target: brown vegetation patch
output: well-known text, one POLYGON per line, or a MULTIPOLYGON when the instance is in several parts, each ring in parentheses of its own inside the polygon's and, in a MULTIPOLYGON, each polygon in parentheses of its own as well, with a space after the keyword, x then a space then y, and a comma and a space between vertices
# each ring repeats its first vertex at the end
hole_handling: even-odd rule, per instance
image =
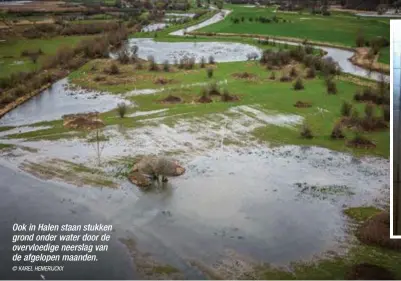
POLYGON ((371 218, 361 225, 356 234, 356 237, 363 243, 368 245, 379 246, 385 248, 396 250, 401 250, 401 240, 394 239, 390 239, 390 214, 387 212, 381 212, 371 218))
POLYGON ((294 107, 303 108, 308 108, 312 107, 312 104, 309 102, 297 101, 294 105, 294 107))
POLYGON ((174 83, 174 80, 172 79, 168 79, 163 77, 159 77, 155 79, 154 84, 159 85, 164 85, 174 83))
POLYGON ((161 100, 161 103, 167 103, 172 104, 181 103, 182 101, 183 100, 179 97, 174 96, 172 95, 168 95, 165 99, 161 100))
POLYGON ((363 131, 370 132, 383 130, 388 128, 388 122, 385 121, 381 118, 377 117, 367 118, 368 117, 362 118, 356 118, 352 116, 345 116, 341 118, 340 123, 344 126, 349 128, 362 129, 363 131))
POLYGON ((375 265, 367 263, 360 263, 362 264, 357 264, 352 266, 348 271, 345 276, 345 280, 395 280, 395 278, 394 274, 385 268, 375 265))
POLYGON ((138 172, 131 172, 128 176, 129 181, 134 184, 138 186, 138 187, 145 188, 149 187, 151 184, 151 182, 149 178, 138 172))
POLYGON ((221 97, 221 101, 226 102, 238 101, 239 99, 239 97, 234 95, 230 95, 229 93, 224 93, 221 97))
POLYGON ((63 126, 66 128, 76 129, 91 130, 100 128, 105 126, 105 123, 100 119, 99 114, 98 112, 92 112, 90 113, 86 113, 74 114, 64 115, 63 118, 63 126))
POLYGON ((238 79, 244 79, 253 80, 257 78, 257 75, 251 73, 245 72, 241 72, 243 73, 234 73, 232 76, 238 79))
POLYGON ((214 101, 208 96, 204 95, 203 95, 198 99, 198 102, 203 103, 210 103, 214 101))
POLYGON ((357 148, 372 149, 376 147, 376 144, 370 140, 365 137, 361 136, 356 136, 355 138, 347 142, 347 146, 357 148))
POLYGON ((349 59, 353 64, 367 69, 384 73, 390 73, 389 65, 384 64, 377 61, 379 56, 379 53, 371 57, 370 52, 370 48, 362 47, 358 48, 356 48, 355 51, 354 55, 349 59))

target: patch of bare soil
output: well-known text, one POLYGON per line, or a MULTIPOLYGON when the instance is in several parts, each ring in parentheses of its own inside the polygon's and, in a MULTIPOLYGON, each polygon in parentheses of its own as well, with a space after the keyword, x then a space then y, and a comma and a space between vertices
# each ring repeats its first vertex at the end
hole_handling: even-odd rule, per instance
POLYGON ((372 141, 364 137, 357 137, 347 142, 347 146, 357 148, 372 149, 376 147, 376 144, 372 141))
POLYGON ((367 221, 361 225, 356 234, 356 237, 363 243, 369 245, 378 246, 389 249, 400 251, 401 249, 401 240, 395 239, 390 239, 390 214, 387 212, 382 212, 372 217, 367 221))
POLYGON ((202 95, 198 100, 199 103, 210 103, 214 101, 208 96, 202 95))
POLYGON ((183 100, 179 97, 173 96, 174 95, 170 95, 168 96, 164 99, 159 102, 163 103, 174 104, 181 103, 182 101, 183 100))
POLYGON ((393 273, 383 267, 367 263, 360 263, 362 264, 353 265, 348 271, 345 276, 345 280, 395 280, 395 277, 393 273))
POLYGON ((151 184, 151 182, 149 178, 138 172, 131 172, 128 176, 129 181, 134 184, 141 188, 145 188, 144 189, 148 188, 151 184))
POLYGON ((165 85, 170 84, 176 82, 172 79, 168 79, 163 77, 159 77, 154 80, 154 84, 159 85, 165 85))
POLYGON ((100 119, 99 114, 98 112, 93 112, 89 113, 85 113, 75 114, 64 115, 63 118, 63 125, 65 128, 90 130, 100 128, 105 126, 105 123, 100 119))
POLYGON ((340 121, 341 124, 349 128, 358 128, 364 130, 362 131, 370 132, 383 130, 388 128, 388 123, 381 118, 377 117, 359 119, 355 119, 351 117, 343 117, 340 121))
POLYGON ((294 105, 294 107, 301 108, 308 108, 312 107, 312 104, 309 102, 297 101, 294 105))
POLYGON ((231 95, 227 93, 224 93, 221 97, 221 101, 226 102, 238 101, 239 99, 239 97, 234 95, 231 95))
POLYGON ((130 238, 128 239, 119 239, 127 248, 131 256, 137 272, 139 273, 144 280, 184 280, 184 276, 182 272, 176 268, 167 264, 163 264, 154 259, 151 255, 147 253, 143 253, 137 249, 135 241, 130 238))
POLYGON ((238 79, 242 79, 253 80, 257 78, 257 75, 251 73, 245 72, 241 72, 243 73, 236 73, 232 74, 233 77, 238 79))
POLYGON ((378 54, 371 57, 369 54, 370 48, 365 47, 355 48, 355 52, 354 54, 349 60, 355 65, 375 71, 376 71, 388 74, 390 72, 389 67, 388 65, 378 62, 379 52, 378 54))

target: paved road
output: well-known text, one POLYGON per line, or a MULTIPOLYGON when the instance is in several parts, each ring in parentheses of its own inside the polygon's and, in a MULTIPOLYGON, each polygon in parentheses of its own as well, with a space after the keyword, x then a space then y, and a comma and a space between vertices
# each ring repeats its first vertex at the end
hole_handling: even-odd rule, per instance
MULTIPOLYGON (((12 224, 17 223, 50 223, 61 224, 108 223, 100 215, 93 212, 84 206, 74 202, 74 193, 54 182, 42 181, 25 174, 0 165, 0 270, 0 279, 41 279, 39 272, 13 272, 11 267, 15 265, 12 261, 12 224)), ((48 279, 136 279, 131 260, 124 247, 117 239, 117 235, 113 235, 113 239, 110 243, 109 251, 98 256, 99 261, 90 263, 67 263, 63 272, 53 273, 41 273, 48 279)))

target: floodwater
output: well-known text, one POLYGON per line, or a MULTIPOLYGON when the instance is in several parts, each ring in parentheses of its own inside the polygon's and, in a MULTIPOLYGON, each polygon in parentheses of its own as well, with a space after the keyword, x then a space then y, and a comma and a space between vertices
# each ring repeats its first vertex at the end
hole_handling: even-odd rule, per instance
POLYGON ((81 112, 87 112, 94 111, 105 112, 117 107, 118 103, 125 101, 118 96, 91 91, 76 90, 68 89, 68 80, 65 78, 53 84, 52 87, 44 91, 5 115, 0 120, 0 126, 16 126, 35 123, 43 121, 48 121, 60 119, 63 115, 81 112))
POLYGON ((149 32, 161 30, 167 27, 168 25, 165 23, 153 23, 155 24, 150 24, 144 27, 143 27, 141 31, 144 32, 149 32))
POLYGON ((258 48, 247 44, 237 43, 211 42, 157 42, 149 38, 133 38, 128 40, 130 46, 136 45, 139 47, 138 52, 138 57, 145 59, 149 56, 153 56, 158 63, 163 63, 166 59, 171 63, 175 60, 179 60, 184 57, 195 58, 198 63, 203 56, 207 60, 209 56, 213 56, 216 62, 223 62, 244 61, 248 60, 247 54, 254 53, 261 54, 261 50, 258 48))

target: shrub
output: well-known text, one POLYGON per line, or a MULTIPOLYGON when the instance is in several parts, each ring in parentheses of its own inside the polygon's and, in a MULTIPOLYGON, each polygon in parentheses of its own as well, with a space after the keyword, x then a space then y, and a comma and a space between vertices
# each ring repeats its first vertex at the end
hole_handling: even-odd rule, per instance
POLYGON ((121 51, 118 54, 118 61, 122 64, 126 64, 130 63, 131 59, 129 55, 127 50, 125 49, 121 51))
POLYGON ((330 94, 337 94, 337 89, 336 84, 333 80, 332 78, 328 78, 330 79, 326 79, 326 83, 327 93, 330 94))
POLYGON ((115 63, 112 63, 110 67, 109 73, 113 75, 116 75, 120 73, 120 71, 118 67, 115 63))
POLYGON ((170 71, 170 67, 169 62, 168 60, 165 60, 163 64, 163 69, 165 72, 169 72, 170 71))
POLYGON ((306 77, 310 79, 315 78, 316 74, 316 71, 314 67, 313 66, 309 68, 308 68, 307 72, 306 77))
POLYGON ((207 74, 208 78, 212 78, 214 73, 214 69, 212 68, 207 68, 207 74))
POLYGON ((341 111, 341 115, 344 116, 350 116, 352 111, 352 107, 354 106, 348 102, 344 101, 342 105, 341 111))
POLYGON ((374 115, 374 109, 375 109, 373 104, 371 103, 369 103, 365 105, 365 110, 364 108, 366 118, 369 119, 373 119, 374 115))
POLYGON ((275 80, 276 78, 275 72, 274 71, 272 72, 271 73, 269 78, 272 80, 275 80))
POLYGON ((334 139, 343 139, 345 137, 343 133, 341 124, 339 123, 337 124, 335 124, 331 133, 331 138, 334 139))
POLYGON ((126 103, 122 102, 123 103, 119 103, 117 108, 119 116, 121 117, 119 118, 124 118, 125 115, 127 110, 127 106, 126 103))
POLYGON ((359 30, 356 37, 356 46, 359 47, 363 47, 365 44, 365 38, 361 30, 359 30))
POLYGON ((283 73, 280 78, 280 81, 283 82, 287 82, 291 81, 291 77, 284 73, 283 73))
POLYGON ((383 112, 383 117, 384 121, 389 122, 390 120, 390 106, 386 105, 385 104, 382 108, 383 112))
POLYGON ((215 60, 213 56, 209 56, 209 64, 215 64, 215 60))
POLYGON ((299 79, 298 77, 293 86, 294 91, 295 90, 300 90, 304 89, 304 85, 302 80, 299 76, 299 79))
POLYGON ((302 127, 300 133, 301 137, 309 139, 313 138, 313 135, 311 130, 309 126, 305 121, 302 127))
POLYGON ((218 85, 216 82, 212 82, 214 83, 209 84, 208 90, 207 91, 208 95, 213 95, 217 96, 221 94, 220 93, 218 85))
POLYGON ((200 67, 203 68, 205 67, 206 61, 204 57, 202 55, 200 62, 200 67))
POLYGON ((296 77, 297 75, 297 71, 295 67, 292 67, 290 71, 290 76, 292 77, 296 77))
POLYGON ((158 65, 157 65, 153 56, 148 56, 149 67, 149 71, 157 71, 159 70, 158 65))

